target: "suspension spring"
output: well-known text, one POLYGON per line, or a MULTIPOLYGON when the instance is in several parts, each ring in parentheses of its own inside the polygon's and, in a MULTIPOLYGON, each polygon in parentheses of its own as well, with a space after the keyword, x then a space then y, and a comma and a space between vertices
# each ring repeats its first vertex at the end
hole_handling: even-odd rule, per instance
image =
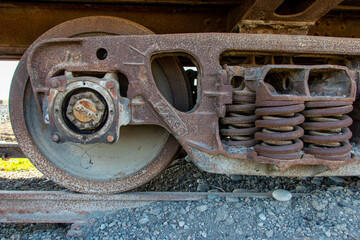
POLYGON ((255 145, 254 149, 260 156, 279 159, 296 159, 301 158, 302 154, 303 143, 300 139, 304 134, 304 130, 299 125, 304 122, 305 118, 302 114, 298 113, 306 109, 303 101, 264 101, 258 102, 257 100, 256 104, 257 108, 256 111, 256 115, 263 117, 255 122, 255 126, 263 129, 259 132, 255 133, 255 139, 263 141, 259 144, 255 145))
POLYGON ((302 139, 305 143, 304 152, 316 156, 317 158, 329 160, 350 160, 352 147, 348 140, 352 137, 352 134, 348 127, 352 124, 352 119, 348 116, 343 114, 351 112, 353 108, 352 103, 348 102, 339 102, 320 101, 316 102, 306 102, 306 109, 303 113, 307 120, 302 125, 306 132, 302 139))
POLYGON ((257 118, 255 111, 256 108, 255 103, 256 94, 246 88, 242 90, 234 90, 233 95, 233 104, 226 106, 226 117, 222 118, 220 122, 221 122, 223 128, 219 131, 223 139, 227 140, 227 145, 234 146, 250 147, 256 145, 256 141, 254 138, 254 134, 260 129, 255 126, 255 121, 257 118))

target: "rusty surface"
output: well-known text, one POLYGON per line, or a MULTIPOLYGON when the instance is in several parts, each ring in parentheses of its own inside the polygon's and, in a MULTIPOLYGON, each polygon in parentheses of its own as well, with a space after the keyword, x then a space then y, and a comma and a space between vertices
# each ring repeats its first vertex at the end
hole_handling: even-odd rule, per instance
POLYGON ((331 102, 309 102, 308 106, 310 109, 303 112, 304 116, 309 119, 304 125, 304 129, 308 131, 308 134, 303 137, 304 142, 308 143, 306 148, 303 150, 307 153, 312 154, 322 159, 335 160, 348 160, 351 156, 350 152, 352 148, 348 140, 352 137, 352 134, 348 127, 352 124, 352 119, 344 114, 349 113, 353 110, 353 106, 348 103, 334 104, 331 102))
MULTIPOLYGON (((298 36, 236 34, 181 34, 177 35, 116 36, 104 36, 88 38, 57 38, 35 43, 20 64, 21 74, 16 75, 14 84, 19 84, 20 93, 15 91, 14 96, 23 100, 21 90, 25 88, 24 80, 27 75, 24 64, 27 59, 27 69, 30 74, 32 86, 37 98, 50 92, 52 77, 59 72, 94 73, 105 73, 117 71, 125 75, 129 81, 127 97, 131 101, 129 107, 132 111, 131 125, 158 125, 167 129, 194 159, 196 163, 208 171, 226 173, 233 170, 224 170, 221 162, 214 164, 209 154, 218 160, 223 156, 231 161, 245 162, 249 165, 235 168, 239 173, 246 169, 251 173, 249 162, 267 165, 272 164, 283 170, 298 165, 321 165, 333 170, 358 160, 356 152, 352 152, 349 144, 340 139, 340 145, 330 150, 329 157, 323 158, 324 154, 313 147, 314 155, 307 154, 301 138, 311 124, 311 106, 321 105, 325 102, 334 103, 332 114, 346 113, 351 109, 340 104, 345 102, 346 106, 351 105, 355 98, 358 73, 352 64, 315 64, 311 65, 295 64, 291 56, 319 56, 324 58, 343 57, 349 62, 355 63, 360 55, 359 40, 298 36), (175 107, 176 101, 172 102, 163 95, 156 84, 150 62, 156 57, 189 54, 199 69, 198 100, 194 108, 187 112, 175 107), (287 56, 288 63, 276 64, 275 57, 269 63, 262 65, 256 64, 256 60, 233 67, 221 66, 219 60, 224 52, 230 52, 230 58, 244 52, 264 52, 287 56), (244 88, 231 83, 234 77, 242 77, 245 84, 244 88), (106 59, 99 59, 96 54, 98 49, 106 49, 108 53, 106 59), (237 146, 236 140, 241 142, 250 149, 237 146), (220 124, 237 127, 221 129, 220 124), (257 139, 263 143, 254 147, 257 139), (345 158, 336 159, 331 156, 337 155, 345 158), (194 156, 195 149, 201 152, 194 156)), ((97 182, 80 179, 63 172, 48 163, 31 141, 31 137, 25 135, 20 142, 35 162, 57 182, 69 181, 68 187, 78 191, 109 192, 132 188, 135 185, 149 180, 153 176, 152 171, 158 172, 166 166, 167 160, 153 162, 153 170, 145 169, 145 173, 137 178, 138 182, 134 183, 133 178, 126 178, 122 181, 97 182)), ((339 128, 339 124, 351 124, 351 119, 344 114, 340 119, 322 125, 324 129, 339 128)), ((165 150, 159 153, 159 158, 168 157, 172 154, 165 150)), ((14 121, 21 119, 23 113, 15 112, 14 121)), ((26 125, 22 122, 18 131, 26 132, 26 125)), ((176 140, 169 138, 170 144, 176 145, 176 140)), ((295 172, 299 175, 306 175, 299 172, 295 172)))
POLYGON ((344 0, 317 0, 312 2, 306 1, 291 2, 282 0, 269 1, 255 0, 242 16, 237 25, 237 29, 236 30, 242 33, 270 33, 293 34, 307 34, 309 27, 313 26, 318 19, 320 18, 344 0))
MULTIPOLYGON (((0 14, 1 18, 0 27, 2 30, 0 34, 0 58, 10 59, 12 58, 19 59, 29 46, 39 37, 44 33, 53 27, 64 22, 78 18, 90 16, 101 16, 103 15, 128 19, 144 26, 156 33, 173 33, 196 32, 221 32, 226 31, 226 16, 229 9, 234 5, 240 4, 234 1, 212 1, 207 4, 208 1, 197 1, 191 2, 187 0, 185 5, 183 0, 175 4, 170 4, 166 5, 155 1, 148 3, 132 1, 105 3, 103 1, 83 2, 51 2, 43 1, 39 2, 33 1, 29 2, 13 1, 0 2, 0 14)), ((105 32, 113 31, 112 27, 109 25, 105 32)), ((99 21, 98 26, 90 26, 93 28, 103 26, 99 21)), ((130 30, 127 34, 131 34, 130 30)))
MULTIPOLYGON (((108 181, 92 181, 75 177, 70 174, 59 169, 47 159, 39 150, 35 139, 30 135, 25 122, 24 106, 25 102, 30 100, 31 94, 30 83, 28 80, 28 73, 26 67, 26 63, 28 56, 28 51, 19 63, 13 78, 10 93, 9 106, 12 126, 20 146, 24 153, 41 172, 50 177, 53 181, 79 192, 98 193, 109 193, 129 190, 148 182, 165 169, 172 160, 178 149, 178 143, 171 135, 164 145, 163 152, 157 155, 153 161, 138 172, 133 174, 116 180, 108 181)), ((116 34, 151 34, 152 32, 141 26, 126 20, 108 17, 90 17, 75 20, 74 22, 66 22, 50 30, 39 38, 39 41, 50 38, 59 37, 70 37, 87 33, 102 32, 116 34)), ((38 111, 42 110, 39 106, 38 111)))
MULTIPOLYGON (((263 141, 259 144, 254 146, 254 150, 261 156, 272 158, 285 159, 298 159, 302 157, 301 149, 303 148, 303 142, 299 139, 303 136, 304 132, 302 128, 298 126, 301 123, 306 119, 297 120, 303 116, 298 113, 305 109, 305 105, 301 103, 299 104, 286 106, 286 101, 278 103, 281 106, 264 107, 260 101, 255 104, 257 105, 256 114, 262 117, 262 120, 257 120, 254 124, 258 127, 262 126, 262 131, 255 133, 255 139, 263 141)), ((263 94, 259 90, 258 95, 263 94)))
POLYGON ((76 120, 85 123, 91 122, 91 126, 85 127, 85 126, 80 129, 91 129, 95 128, 100 124, 104 114, 105 108, 104 104, 90 91, 88 96, 83 96, 73 95, 70 100, 69 105, 67 108, 67 117, 71 116, 73 114, 76 120), (68 108, 72 105, 73 109, 68 108))
MULTIPOLYGON (((85 0, 77 1, 58 1, 54 0, 48 1, 6 1, 0 3, 0 14, 2 18, 0 25, 2 31, 0 35, 0 59, 19 59, 29 46, 42 34, 52 27, 66 21, 85 16, 96 16, 105 15, 129 19, 145 26, 156 33, 230 32, 241 20, 248 21, 245 25, 249 27, 248 31, 255 33, 294 33, 303 31, 310 26, 309 35, 348 37, 359 37, 359 7, 355 4, 344 2, 340 5, 334 5, 333 10, 319 19, 314 26, 315 17, 319 18, 331 9, 332 3, 340 1, 319 1, 307 11, 299 14, 277 16, 273 11, 277 8, 273 6, 282 2, 280 1, 254 1, 250 0, 234 1, 221 0, 217 1, 181 1, 174 0, 154 1, 124 1, 120 0, 112 1, 85 0), (255 19, 246 20, 248 15, 255 15, 255 19), (264 11, 259 10, 259 5, 264 11)), ((302 3, 304 1, 297 1, 294 6, 302 3)))
MULTIPOLYGON (((239 102, 254 101, 253 95, 233 89, 229 83, 233 75, 229 75, 218 63, 219 56, 226 50, 247 51, 289 52, 305 54, 334 54, 358 55, 357 40, 336 39, 332 38, 264 35, 206 34, 173 35, 137 37, 108 37, 70 40, 64 39, 52 40, 39 44, 32 49, 29 68, 34 88, 40 90, 46 87, 48 72, 40 66, 50 65, 55 67, 54 72, 59 70, 76 71, 107 71, 119 60, 122 64, 121 71, 128 77, 130 83, 128 93, 130 99, 140 95, 147 106, 157 113, 154 117, 159 119, 158 124, 166 128, 173 133, 187 151, 190 146, 215 155, 219 154, 240 159, 247 158, 246 154, 227 150, 226 143, 222 143, 219 135, 218 119, 224 117, 226 112, 224 105, 239 102), (152 55, 171 52, 173 48, 178 52, 188 52, 196 59, 201 70, 201 97, 198 105, 189 113, 184 113, 175 109, 162 95, 154 84, 149 65, 146 64, 152 55), (67 59, 62 55, 65 49, 72 49, 76 52, 91 52, 100 46, 111 50, 108 61, 94 61, 92 55, 83 55, 80 62, 65 62, 58 59, 67 59), (50 53, 58 58, 43 58, 50 53), (203 51, 204 46, 208 46, 209 51, 203 51), (129 47, 118 49, 119 45, 129 47), (125 56, 121 60, 115 56, 125 56), (134 50, 141 53, 134 55, 134 50), (339 44, 344 47, 338 49, 339 44)), ((267 111, 274 116, 264 118, 271 130, 293 132, 281 134, 276 137, 263 136, 258 138, 275 146, 260 146, 254 149, 263 156, 251 154, 253 161, 276 164, 282 168, 298 164, 323 164, 331 168, 338 167, 351 162, 330 162, 306 157, 302 151, 303 144, 300 138, 304 132, 300 127, 292 127, 302 123, 304 118, 300 112, 305 109, 303 103, 313 101, 348 102, 350 105, 355 98, 356 87, 354 77, 354 71, 343 66, 329 65, 304 66, 298 65, 269 65, 256 67, 249 65, 239 72, 248 84, 248 88, 256 93, 257 115, 261 116, 267 111), (284 83, 278 84, 279 79, 289 78, 289 87, 284 83), (285 162, 289 159, 297 159, 298 161, 285 162)), ((250 115, 233 116, 222 119, 221 124, 234 124, 257 119, 250 115)), ((156 122, 147 115, 140 124, 156 122)), ((304 122, 304 127, 312 123, 304 122)), ((345 144, 345 149, 350 149, 345 144)))
POLYGON ((255 104, 256 94, 252 91, 247 88, 243 79, 243 73, 242 69, 227 67, 226 69, 228 72, 229 86, 230 84, 234 87, 233 96, 233 104, 226 105, 226 116, 220 119, 221 126, 220 133, 228 145, 236 146, 241 147, 241 146, 246 147, 253 146, 257 142, 254 138, 254 134, 259 130, 255 125, 255 121, 258 117, 255 115, 255 111, 256 107, 255 104))
POLYGON ((320 19, 308 30, 308 35, 323 36, 345 37, 360 38, 360 27, 358 23, 360 20, 359 12, 359 8, 348 11, 352 8, 341 8, 337 7, 336 9, 330 12, 320 19))
MULTIPOLYGON (((0 191, 0 222, 7 223, 13 222, 18 223, 63 223, 86 222, 110 212, 125 208, 131 208, 138 207, 156 201, 197 201, 205 198, 209 195, 215 195, 221 197, 231 196, 236 197, 267 198, 271 198, 271 192, 265 193, 260 193, 251 191, 247 191, 235 193, 227 192, 210 193, 188 192, 138 192, 110 195, 98 195, 80 194, 65 192, 47 191, 49 192, 39 191, 0 191)), ((303 195, 296 193, 292 196, 297 197, 303 195)))

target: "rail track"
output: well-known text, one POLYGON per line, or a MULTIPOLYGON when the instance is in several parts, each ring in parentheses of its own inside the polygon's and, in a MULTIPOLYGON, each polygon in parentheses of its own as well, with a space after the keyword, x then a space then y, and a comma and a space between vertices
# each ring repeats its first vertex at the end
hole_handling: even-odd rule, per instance
POLYGON ((69 189, 65 191, 0 191, 0 223, 83 223, 99 215, 125 208, 135 207, 158 201, 197 201, 211 196, 232 197, 271 198, 271 192, 130 192, 117 194, 135 189, 152 180, 169 166, 181 147, 199 168, 210 173, 267 176, 358 176, 360 172, 360 107, 358 87, 360 83, 359 17, 360 5, 352 0, 265 1, 261 0, 248 1, 216 0, 207 2, 174 0, 137 1, 115 0, 105 4, 95 0, 62 1, 51 0, 24 4, 19 1, 5 1, 0 9, 4 20, 1 24, 4 36, 0 41, 0 59, 21 59, 13 78, 9 101, 11 122, 19 144, 0 144, 1 158, 28 157, 38 169, 54 182, 69 189))
MULTIPOLYGON (((257 192, 247 191, 234 193, 232 192, 212 192, 208 193, 204 192, 132 192, 119 194, 105 195, 82 194, 78 193, 57 191, 0 191, 0 222, 5 223, 81 223, 89 221, 94 217, 124 208, 138 207, 152 202, 161 201, 196 201, 201 200, 209 196, 226 197, 235 197, 268 198, 272 197, 271 192, 257 192)), ((296 193, 292 195, 296 197, 303 195, 303 193, 296 193)))

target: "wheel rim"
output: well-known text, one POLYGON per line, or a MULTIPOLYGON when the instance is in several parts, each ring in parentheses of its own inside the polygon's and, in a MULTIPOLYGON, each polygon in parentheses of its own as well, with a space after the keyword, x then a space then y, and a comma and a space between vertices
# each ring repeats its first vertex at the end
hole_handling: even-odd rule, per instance
MULTIPOLYGON (((27 53, 25 53, 15 72, 10 91, 10 114, 14 132, 24 153, 38 169, 48 177, 57 183, 73 190, 88 193, 111 193, 125 191, 135 188, 149 181, 166 168, 178 150, 179 144, 165 129, 157 126, 129 126, 122 128, 119 142, 113 145, 101 144, 82 145, 71 143, 58 144, 51 142, 49 129, 41 123, 40 115, 36 110, 36 103, 29 84, 26 66, 27 53)), ((130 21, 109 17, 87 17, 66 22, 50 30, 40 37, 37 41, 49 38, 61 37, 84 36, 94 34, 153 34, 147 29, 130 21)), ((158 70, 159 79, 163 79, 162 72, 158 70)))

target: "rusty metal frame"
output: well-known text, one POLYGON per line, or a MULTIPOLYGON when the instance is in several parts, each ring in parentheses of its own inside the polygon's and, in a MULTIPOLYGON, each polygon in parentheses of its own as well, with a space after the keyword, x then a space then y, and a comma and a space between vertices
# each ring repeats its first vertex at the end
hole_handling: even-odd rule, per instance
MULTIPOLYGON (((28 61, 28 68, 33 88, 36 93, 49 91, 47 87, 52 74, 61 70, 72 71, 93 71, 106 72, 116 70, 125 74, 128 78, 130 83, 128 93, 130 99, 140 96, 143 100, 132 102, 132 124, 156 124, 164 127, 172 133, 196 163, 209 159, 203 154, 208 154, 238 159, 251 159, 258 162, 275 164, 280 168, 288 168, 293 165, 304 164, 323 164, 333 170, 358 159, 354 154, 350 161, 332 161, 315 159, 311 156, 294 161, 270 159, 249 154, 246 148, 230 149, 221 142, 219 131, 218 119, 225 116, 225 105, 232 103, 232 94, 233 90, 225 71, 219 63, 219 59, 222 53, 232 51, 268 52, 272 53, 302 55, 338 55, 356 58, 360 55, 359 45, 360 39, 354 39, 297 36, 222 34, 183 34, 179 35, 133 36, 125 36, 103 37, 87 39, 83 38, 73 39, 55 39, 43 41, 36 44, 31 48, 28 61), (198 102, 190 112, 182 112, 175 109, 162 95, 156 86, 150 69, 152 56, 165 55, 171 54, 177 54, 185 53, 191 56, 197 63, 200 68, 199 78, 200 82, 198 102), (97 60, 95 54, 98 48, 106 48, 109 53, 107 60, 97 60), (204 153, 195 155, 193 149, 197 149, 204 153)), ((354 79, 358 78, 357 69, 349 69, 349 74, 352 79, 352 86, 355 90, 354 79)), ((228 173, 214 166, 211 171, 221 173, 228 173)), ((349 102, 353 101, 355 97, 354 90, 350 95, 349 102)), ((340 97, 335 101, 341 101, 340 97)))

